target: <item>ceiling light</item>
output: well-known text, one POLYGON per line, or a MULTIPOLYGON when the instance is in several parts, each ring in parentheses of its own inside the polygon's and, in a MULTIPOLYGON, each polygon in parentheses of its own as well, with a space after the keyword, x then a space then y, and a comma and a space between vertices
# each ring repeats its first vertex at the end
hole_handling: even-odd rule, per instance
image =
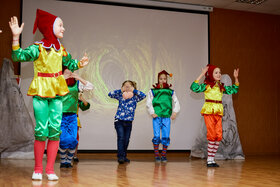
POLYGON ((234 2, 245 3, 250 4, 259 5, 268 0, 237 0, 234 2))

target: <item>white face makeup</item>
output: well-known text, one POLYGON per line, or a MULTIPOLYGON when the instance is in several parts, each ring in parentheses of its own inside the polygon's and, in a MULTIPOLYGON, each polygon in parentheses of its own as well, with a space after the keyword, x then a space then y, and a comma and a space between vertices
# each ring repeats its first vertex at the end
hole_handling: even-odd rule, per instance
POLYGON ((65 30, 63 26, 63 22, 59 17, 57 18, 56 19, 54 23, 53 28, 54 35, 58 38, 63 38, 63 34, 65 30))
POLYGON ((221 79, 221 72, 220 68, 215 68, 213 72, 213 77, 215 81, 220 81, 221 79))
POLYGON ((163 74, 162 73, 159 77, 159 84, 167 83, 167 75, 163 74))

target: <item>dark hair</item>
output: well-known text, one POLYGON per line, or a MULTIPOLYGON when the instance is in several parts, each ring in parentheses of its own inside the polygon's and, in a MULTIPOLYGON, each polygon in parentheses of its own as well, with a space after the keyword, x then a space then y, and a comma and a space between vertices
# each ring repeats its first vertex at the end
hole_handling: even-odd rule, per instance
POLYGON ((137 89, 137 83, 135 81, 127 80, 122 83, 122 87, 123 87, 125 83, 129 82, 131 85, 132 86, 133 86, 136 91, 137 89))

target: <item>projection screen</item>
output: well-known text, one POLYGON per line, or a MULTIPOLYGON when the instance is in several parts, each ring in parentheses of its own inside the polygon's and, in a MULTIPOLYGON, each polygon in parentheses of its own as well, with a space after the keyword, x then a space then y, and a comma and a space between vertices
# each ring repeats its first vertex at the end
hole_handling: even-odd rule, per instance
MULTIPOLYGON (((22 49, 43 38, 38 30, 33 36, 32 32, 37 8, 47 11, 60 17, 63 21, 65 29, 64 37, 61 42, 74 58, 81 59, 84 53, 88 54, 90 61, 88 66, 77 71, 80 76, 94 84, 94 91, 84 95, 91 105, 90 111, 79 112, 81 122, 79 150, 116 150, 117 146, 116 133, 114 127, 114 117, 117 110, 118 101, 107 97, 109 91, 120 89, 122 82, 126 80, 133 80, 137 82, 138 90, 142 91, 147 94, 157 80, 157 73, 164 69, 174 76, 167 81, 172 84, 180 103, 181 109, 176 120, 172 121, 170 138, 171 142, 169 149, 174 150, 190 150, 199 132, 203 119, 199 113, 203 104, 203 94, 192 94, 189 87, 201 72, 201 68, 208 64, 208 14, 162 10, 155 8, 149 8, 118 6, 107 4, 84 3, 48 0, 23 0, 22 20, 25 24, 22 36, 22 49)), ((147 112, 146 99, 137 104, 130 142, 129 150, 152 150, 153 129, 151 116, 147 112)), ((33 118, 32 98, 26 95, 29 86, 33 77, 33 62, 21 63, 21 90, 30 113, 33 118)))

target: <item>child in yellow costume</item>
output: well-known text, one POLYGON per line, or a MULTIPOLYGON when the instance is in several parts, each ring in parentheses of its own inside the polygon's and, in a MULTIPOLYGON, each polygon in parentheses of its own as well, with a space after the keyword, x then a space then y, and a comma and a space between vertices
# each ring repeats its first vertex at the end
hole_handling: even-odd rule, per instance
POLYGON ((197 79, 193 82, 191 86, 191 90, 197 93, 204 92, 205 96, 205 102, 202 108, 201 113, 203 115, 207 129, 208 150, 207 167, 219 167, 219 165, 214 161, 215 155, 218 149, 220 141, 222 140, 222 121, 223 111, 222 98, 223 94, 233 94, 237 93, 239 88, 239 84, 238 77, 239 69, 234 69, 235 84, 231 86, 225 86, 220 82, 221 78, 221 73, 220 68, 213 65, 209 65, 202 69, 202 72, 197 79), (203 84, 198 84, 200 79, 205 75, 205 79, 203 84))
POLYGON ((33 96, 33 104, 35 120, 36 120, 34 149, 35 163, 34 171, 32 177, 33 180, 42 180, 43 167, 42 163, 45 146, 45 142, 48 138, 47 151, 47 158, 46 173, 49 180, 59 180, 54 171, 54 165, 59 144, 59 139, 61 132, 60 127, 62 116, 62 96, 66 95, 69 91, 65 80, 62 74, 62 65, 66 66, 69 70, 73 71, 88 64, 88 57, 85 55, 80 61, 72 59, 71 56, 60 43, 59 38, 63 38, 64 29, 62 20, 58 17, 44 11, 37 9, 36 19, 34 24, 33 35, 38 27, 44 37, 41 41, 36 42, 25 49, 20 48, 19 43, 19 37, 23 29, 24 23, 19 27, 18 21, 16 17, 12 17, 9 23, 13 35, 12 52, 12 59, 17 62, 28 61, 34 61, 34 77, 29 88, 28 93, 29 96, 33 96))

